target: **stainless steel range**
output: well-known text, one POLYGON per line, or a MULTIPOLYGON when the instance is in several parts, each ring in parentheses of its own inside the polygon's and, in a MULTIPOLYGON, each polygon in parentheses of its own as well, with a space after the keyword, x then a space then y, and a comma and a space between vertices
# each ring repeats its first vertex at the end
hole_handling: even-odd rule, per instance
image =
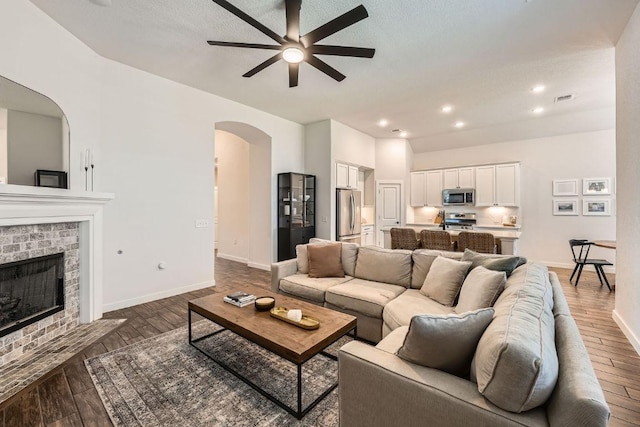
POLYGON ((471 230, 476 224, 476 213, 449 213, 445 215, 444 220, 445 228, 452 230, 471 230))

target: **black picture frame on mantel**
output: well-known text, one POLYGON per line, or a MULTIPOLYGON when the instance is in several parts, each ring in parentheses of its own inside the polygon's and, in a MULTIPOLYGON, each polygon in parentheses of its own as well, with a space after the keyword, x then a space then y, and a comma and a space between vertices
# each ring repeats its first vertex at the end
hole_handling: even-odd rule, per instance
POLYGON ((40 170, 36 170, 35 175, 35 186, 43 187, 60 188, 67 189, 67 172, 62 171, 40 170))

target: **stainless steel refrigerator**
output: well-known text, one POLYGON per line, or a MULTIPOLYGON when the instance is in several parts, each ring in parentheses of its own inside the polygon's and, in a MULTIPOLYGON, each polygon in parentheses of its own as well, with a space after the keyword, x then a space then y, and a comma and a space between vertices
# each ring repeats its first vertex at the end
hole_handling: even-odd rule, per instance
POLYGON ((361 244, 361 192, 348 189, 336 189, 336 206, 337 210, 336 219, 336 239, 339 241, 345 241, 361 244))

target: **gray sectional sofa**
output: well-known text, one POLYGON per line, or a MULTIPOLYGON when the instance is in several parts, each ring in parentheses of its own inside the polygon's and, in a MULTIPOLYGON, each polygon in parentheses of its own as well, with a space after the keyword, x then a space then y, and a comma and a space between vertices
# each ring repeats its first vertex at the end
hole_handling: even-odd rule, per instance
MULTIPOLYGON (((535 426, 607 426, 610 413, 576 325, 571 315, 556 275, 541 264, 529 263, 519 266, 507 280, 503 291, 495 302, 493 319, 480 338, 471 365, 471 376, 462 377, 407 361, 396 354, 405 341, 413 317, 422 314, 440 315, 455 314, 455 307, 445 306, 424 295, 420 290, 432 264, 438 256, 460 260, 462 253, 422 250, 389 250, 343 243, 341 255, 345 278, 308 278, 305 247, 299 247, 298 259, 272 264, 272 289, 358 317, 358 336, 377 345, 353 340, 339 351, 339 375, 340 425, 345 426, 458 426, 463 425, 486 426, 528 425, 535 426)), ((312 244, 321 244, 327 241, 312 240, 312 244)))

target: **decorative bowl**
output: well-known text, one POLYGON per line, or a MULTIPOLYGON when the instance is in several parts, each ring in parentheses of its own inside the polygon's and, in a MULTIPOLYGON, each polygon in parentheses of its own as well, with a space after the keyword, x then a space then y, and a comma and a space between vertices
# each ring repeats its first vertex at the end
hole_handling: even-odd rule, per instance
POLYGON ((274 307, 275 305, 275 300, 273 297, 267 296, 260 296, 262 297, 257 297, 254 304, 255 304, 255 309, 259 311, 267 311, 274 307))

